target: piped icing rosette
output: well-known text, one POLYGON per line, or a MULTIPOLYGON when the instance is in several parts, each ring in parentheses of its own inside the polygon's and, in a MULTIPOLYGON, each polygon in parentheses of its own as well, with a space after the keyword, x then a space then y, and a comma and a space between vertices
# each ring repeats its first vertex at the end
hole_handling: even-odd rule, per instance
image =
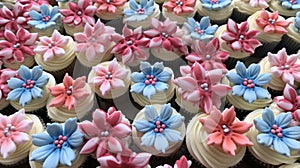
MULTIPOLYGON (((175 162, 175 164, 173 168, 187 168, 191 167, 192 163, 192 162, 191 160, 187 160, 187 159, 184 155, 182 156, 181 157, 181 158, 175 162)), ((164 166, 158 166, 155 168, 171 168, 173 167, 167 164, 162 165, 164 166)))
POLYGON ((75 50, 76 55, 78 59, 83 65, 87 67, 91 67, 108 60, 112 58, 111 49, 115 44, 115 42, 111 40, 111 35, 116 34, 114 28, 109 26, 105 26, 99 19, 96 23, 97 24, 92 25, 88 23, 85 25, 84 30, 83 32, 77 33, 74 36, 74 38, 77 43, 75 50))
POLYGON ((277 1, 270 1, 270 4, 269 9, 272 11, 278 11, 278 13, 282 16, 290 17, 291 16, 295 16, 295 15, 300 9, 300 1, 298 0, 279 0, 277 1))
POLYGON ((36 66, 31 69, 23 65, 22 65, 18 71, 18 78, 13 77, 8 80, 8 86, 11 90, 7 96, 7 100, 9 100, 11 105, 15 108, 18 109, 24 108, 28 112, 37 110, 45 106, 47 102, 49 95, 48 87, 55 86, 55 79, 51 74, 44 72, 42 66, 36 66))
POLYGON ((9 105, 9 101, 7 100, 6 99, 8 94, 11 90, 8 86, 7 81, 12 77, 16 77, 17 73, 16 71, 7 68, 5 69, 1 69, 1 62, 0 65, 0 110, 2 110, 9 105))
POLYGON ((128 1, 126 0, 94 0, 94 5, 97 9, 96 10, 96 15, 100 18, 106 20, 111 20, 120 18, 123 16, 123 12, 125 4, 128 1))
POLYGON ((74 80, 67 73, 63 79, 63 83, 57 85, 49 88, 51 96, 50 97, 47 104, 47 109, 48 115, 52 120, 56 121, 65 122, 68 118, 72 118, 76 117, 80 120, 89 112, 90 112, 93 107, 94 101, 94 94, 90 87, 86 82, 86 76, 80 77, 74 80))
POLYGON ((78 154, 81 148, 83 143, 83 138, 84 134, 79 131, 77 122, 75 118, 70 118, 64 123, 55 123, 47 124, 46 132, 41 133, 32 135, 33 140, 32 141, 33 145, 30 150, 29 164, 32 168, 51 167, 55 167, 60 168, 64 167, 75 168, 79 167, 86 160, 86 156, 78 154))
POLYGON ((20 65, 25 65, 30 67, 34 65, 35 62, 34 59, 35 52, 34 51, 35 45, 38 35, 37 33, 31 33, 24 29, 25 28, 21 28, 15 33, 8 29, 5 30, 4 35, 4 39, 0 41, 0 59, 3 60, 5 66, 12 69, 19 69, 20 65))
POLYGON ((9 116, 7 116, 0 114, 1 138, 2 142, 0 146, 1 147, 0 164, 5 165, 18 165, 18 162, 22 162, 22 160, 27 158, 30 148, 32 145, 32 141, 31 134, 39 133, 43 131, 43 126, 41 122, 37 116, 30 114, 25 114, 25 110, 22 109, 17 112, 9 116))
POLYGON ((61 14, 64 16, 63 20, 63 25, 66 32, 68 34, 72 36, 76 33, 81 32, 83 32, 85 24, 87 24, 94 25, 95 21, 94 16, 96 9, 96 7, 92 6, 92 0, 78 0, 78 2, 77 3, 73 2, 68 2, 68 9, 60 9, 61 14))
POLYGON ((142 150, 158 156, 167 156, 175 152, 180 148, 184 138, 185 134, 185 130, 184 117, 168 104, 161 105, 157 104, 151 105, 146 105, 136 116, 133 122, 132 138, 136 145, 142 150))
POLYGON ((245 154, 246 150, 246 146, 253 146, 252 142, 244 135, 252 127, 252 123, 247 123, 236 118, 236 114, 232 105, 228 110, 227 108, 222 112, 215 108, 211 108, 210 115, 203 114, 199 114, 193 117, 193 118, 188 125, 187 130, 186 139, 186 143, 189 151, 193 158, 198 161, 206 167, 230 167, 235 165, 241 161, 245 154))
POLYGON ((187 54, 188 52, 187 46, 184 43, 182 39, 184 33, 177 25, 177 23, 172 21, 168 18, 165 19, 165 21, 161 22, 158 20, 152 17, 151 24, 152 29, 148 30, 147 30, 143 33, 150 39, 149 44, 148 44, 151 49, 151 53, 156 57, 161 59, 165 61, 171 61, 176 59, 183 55, 187 54))
POLYGON ((176 91, 176 103, 187 111, 191 113, 197 113, 202 111, 209 114, 213 106, 216 106, 218 109, 221 105, 221 98, 225 96, 232 88, 227 85, 220 83, 223 75, 222 69, 216 69, 207 71, 200 63, 196 62, 191 66, 181 66, 180 69, 182 76, 177 78, 172 82, 177 86, 176 91))
POLYGON ((116 43, 113 47, 111 52, 115 55, 116 58, 124 64, 127 65, 132 66, 136 66, 142 61, 144 61, 148 59, 149 55, 148 42, 149 44, 149 38, 145 37, 145 36, 142 30, 142 27, 139 27, 133 30, 129 29, 125 24, 122 31, 122 35, 118 34, 113 34, 112 36, 112 40, 116 43))
POLYGON ((140 26, 142 26, 142 28, 146 29, 150 27, 150 22, 151 18, 154 18, 159 19, 160 13, 159 5, 154 2, 154 0, 141 0, 139 4, 138 4, 136 0, 130 0, 130 1, 126 3, 123 13, 124 14, 123 23, 124 23, 131 27, 136 28, 140 26))
POLYGON ((114 60, 108 62, 104 62, 93 67, 88 76, 88 82, 91 86, 92 90, 99 96, 106 99, 111 99, 119 97, 127 92, 128 89, 130 84, 130 76, 131 72, 128 66, 118 62, 117 61, 116 59, 112 59, 114 60))
POLYGON ((158 62, 153 65, 147 62, 140 62, 140 68, 141 72, 133 72, 131 75, 131 87, 130 91, 133 98, 139 105, 144 106, 147 104, 164 104, 171 100, 174 94, 175 85, 173 83, 174 75, 172 69, 167 67, 164 67, 163 62, 158 62))
POLYGON ((268 108, 265 109, 259 109, 252 112, 245 118, 245 121, 248 122, 254 123, 255 127, 252 127, 246 135, 251 141, 254 145, 248 148, 252 155, 257 159, 264 163, 274 165, 279 165, 283 163, 287 164, 291 164, 295 162, 299 156, 300 144, 298 140, 300 136, 300 126, 291 126, 292 116, 290 112, 286 113, 274 114, 273 111, 268 108))

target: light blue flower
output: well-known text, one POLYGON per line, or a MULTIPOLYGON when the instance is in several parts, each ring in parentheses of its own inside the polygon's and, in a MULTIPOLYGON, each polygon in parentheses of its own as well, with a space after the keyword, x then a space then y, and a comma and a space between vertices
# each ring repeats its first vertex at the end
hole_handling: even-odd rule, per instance
POLYGON ((285 8, 295 10, 299 10, 300 8, 300 0, 281 0, 281 5, 285 8))
POLYGON ((145 113, 146 120, 142 121, 142 120, 137 121, 133 124, 139 132, 141 132, 146 133, 142 136, 141 141, 142 141, 141 145, 150 147, 154 144, 155 149, 165 154, 167 147, 168 149, 169 145, 168 141, 175 143, 181 141, 183 138, 180 132, 176 130, 175 129, 180 127, 183 123, 184 121, 184 117, 179 114, 173 115, 172 117, 173 110, 170 104, 164 104, 160 110, 159 116, 154 106, 150 105, 146 105, 144 113, 145 113))
POLYGON ((40 6, 40 9, 41 13, 38 12, 34 10, 30 11, 30 16, 31 20, 29 21, 28 22, 29 25, 37 29, 46 29, 51 27, 55 27, 57 25, 58 19, 62 18, 61 17, 61 14, 59 13, 58 8, 57 6, 53 7, 52 10, 50 10, 48 5, 44 4, 40 6))
POLYGON ((201 18, 200 23, 198 22, 193 18, 188 18, 188 21, 184 23, 184 27, 187 29, 190 34, 190 35, 193 40, 210 41, 214 36, 214 34, 218 27, 218 25, 213 25, 211 26, 209 17, 207 16, 201 18))
POLYGON ((230 0, 201 0, 202 6, 203 7, 209 10, 220 10, 230 5, 232 1, 230 0))
POLYGON ((149 16, 153 14, 155 10, 154 4, 154 0, 140 0, 140 4, 137 3, 136 0, 130 0, 129 3, 129 9, 124 9, 123 13, 126 17, 124 19, 125 23, 127 21, 141 21, 146 20, 149 16))
POLYGON ((296 16, 294 22, 294 29, 298 32, 300 33, 300 11, 296 13, 296 16))
POLYGON ((141 62, 140 64, 140 68, 141 72, 135 72, 131 74, 131 78, 134 83, 131 87, 130 93, 131 92, 140 94, 143 93, 143 96, 147 97, 149 99, 155 94, 158 92, 163 92, 167 90, 169 86, 167 82, 171 79, 172 74, 168 71, 164 70, 163 62, 155 63, 152 67, 150 63, 146 62, 141 62))
POLYGON ((284 155, 288 157, 290 156, 290 149, 295 150, 300 150, 300 143, 298 140, 300 137, 300 127, 298 126, 289 126, 292 120, 292 115, 290 112, 286 113, 282 113, 277 116, 275 120, 274 116, 273 111, 268 108, 267 108, 263 111, 262 115, 262 119, 258 118, 253 120, 256 128, 260 133, 257 137, 257 142, 262 145, 273 148, 277 153, 284 155))
POLYGON ((65 123, 63 129, 62 124, 56 123, 48 124, 46 129, 47 133, 33 134, 32 137, 33 138, 32 143, 40 148, 33 151, 30 160, 32 161, 43 162, 43 168, 57 167, 59 164, 68 166, 72 166, 72 162, 76 156, 73 150, 81 146, 83 141, 83 134, 77 130, 77 123, 76 118, 69 118, 65 123))
POLYGON ((230 82, 232 82, 235 86, 232 87, 232 95, 237 96, 243 96, 244 100, 246 100, 249 104, 257 100, 255 99, 270 99, 270 95, 268 91, 261 87, 267 85, 271 80, 271 74, 259 74, 260 72, 260 65, 258 64, 251 64, 247 70, 243 62, 238 61, 236 67, 235 66, 236 73, 232 72, 228 72, 226 75, 230 82))

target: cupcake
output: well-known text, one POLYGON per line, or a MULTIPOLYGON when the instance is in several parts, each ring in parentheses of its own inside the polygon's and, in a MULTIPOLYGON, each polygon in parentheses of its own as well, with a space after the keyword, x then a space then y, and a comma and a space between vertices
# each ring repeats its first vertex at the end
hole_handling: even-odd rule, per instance
POLYGON ((147 62, 140 62, 140 68, 141 72, 133 72, 131 75, 131 87, 130 91, 134 101, 141 106, 152 104, 164 104, 168 102, 173 98, 175 86, 172 81, 174 79, 174 75, 172 69, 167 67, 164 67, 163 62, 158 62, 153 65, 147 62))
POLYGON ((94 5, 96 8, 96 17, 97 15, 100 19, 107 20, 112 20, 120 18, 123 16, 123 12, 125 5, 125 3, 128 1, 126 0, 94 0, 94 5))
POLYGON ((285 0, 273 0, 269 2, 271 3, 270 4, 269 9, 274 12, 274 11, 278 11, 278 12, 281 16, 288 17, 295 16, 295 15, 300 9, 300 2, 297 0, 289 0, 291 1, 285 0))
POLYGON ((43 125, 37 116, 29 114, 25 114, 25 109, 20 109, 19 111, 9 116, 7 116, 0 114, 1 135, 1 139, 2 143, 1 142, 0 163, 1 167, 21 167, 25 165, 28 158, 29 150, 32 145, 32 141, 31 134, 35 134, 38 133, 43 132, 43 125))
POLYGON ((29 165, 30 163, 31 168, 46 167, 63 167, 78 168, 86 160, 86 156, 78 154, 83 143, 83 134, 79 131, 77 122, 75 118, 69 118, 64 124, 56 123, 47 124, 46 132, 41 133, 32 135, 32 141, 33 145, 30 150, 29 165))
POLYGON ((131 27, 136 28, 140 26, 144 29, 146 29, 150 27, 150 22, 151 18, 154 18, 159 19, 160 15, 160 12, 159 5, 154 2, 154 0, 141 0, 139 5, 136 0, 130 0, 130 1, 126 3, 123 13, 124 15, 123 19, 123 23, 126 24, 131 27))
POLYGON ((47 37, 47 36, 40 37, 40 41, 37 46, 34 50, 36 54, 34 58, 38 65, 41 65, 45 71, 49 72, 55 77, 57 81, 62 81, 63 78, 66 72, 72 74, 76 58, 74 53, 75 43, 71 37, 69 36, 63 36, 56 30, 55 29, 51 37, 47 37))
POLYGON ((234 108, 233 106, 228 109, 224 109, 223 113, 214 107, 210 112, 210 115, 203 114, 199 114, 193 117, 193 118, 188 125, 187 130, 186 138, 186 142, 188 150, 194 159, 198 162, 198 167, 202 166, 209 167, 231 167, 237 165, 243 158, 245 154, 246 150, 246 146, 250 146, 254 144, 244 135, 252 126, 252 123, 243 122, 236 118, 234 108))
POLYGON ((195 15, 197 10, 196 9, 196 3, 199 3, 199 1, 195 0, 169 0, 165 2, 164 3, 162 9, 162 13, 165 18, 169 18, 170 20, 175 21, 179 24, 181 25, 185 22, 186 22, 188 18, 193 18, 195 15))
POLYGON ((152 29, 145 31, 144 34, 150 39, 149 46, 151 50, 152 55, 164 61, 172 61, 176 59, 180 58, 181 55, 184 55, 188 53, 188 50, 182 39, 184 32, 178 27, 176 22, 170 21, 170 19, 166 17, 166 20, 162 22, 152 17, 151 24, 152 29))
POLYGON ((185 130, 184 117, 180 114, 173 108, 172 108, 170 104, 159 105, 158 103, 154 105, 146 105, 136 116, 133 122, 132 138, 136 145, 142 150, 158 156, 168 156, 176 153, 180 148, 182 144, 185 134, 185 130))
POLYGON ((53 121, 64 122, 69 118, 73 118, 77 117, 80 121, 87 113, 89 113, 93 107, 94 103, 94 93, 86 82, 86 76, 80 77, 74 80, 67 73, 64 78, 63 83, 48 88, 50 91, 51 96, 50 97, 47 104, 47 109, 48 115, 53 121))
POLYGON ((75 49, 75 53, 78 59, 81 64, 87 67, 91 67, 96 65, 100 63, 101 62, 107 61, 111 59, 113 55, 111 52, 111 50, 115 43, 110 38, 112 34, 115 34, 114 28, 113 28, 109 26, 105 26, 98 18, 98 20, 95 25, 86 24, 83 32, 77 33, 74 36, 74 38, 77 43, 75 49))
POLYGON ((45 106, 49 97, 49 93, 48 88, 55 85, 55 79, 51 74, 44 72, 41 66, 36 66, 31 69, 23 65, 22 65, 18 71, 18 77, 13 77, 8 80, 8 86, 11 90, 7 96, 7 100, 9 100, 11 105, 15 108, 18 109, 24 108, 26 112, 32 112, 39 111, 42 113, 46 113, 43 109, 45 106))

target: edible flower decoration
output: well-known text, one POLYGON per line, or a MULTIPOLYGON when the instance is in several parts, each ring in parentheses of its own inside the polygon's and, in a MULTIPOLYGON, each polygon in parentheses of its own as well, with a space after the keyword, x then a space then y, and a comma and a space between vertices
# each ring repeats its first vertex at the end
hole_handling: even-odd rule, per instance
POLYGON ((248 2, 251 7, 256 8, 264 8, 264 9, 268 7, 269 7, 268 2, 270 2, 270 0, 243 0, 241 1, 248 2))
POLYGON ((161 48, 161 47, 168 51, 177 52, 181 54, 187 54, 188 52, 187 47, 183 42, 181 37, 183 36, 182 32, 177 26, 176 22, 172 22, 168 17, 164 22, 161 22, 155 18, 152 18, 151 23, 152 29, 148 30, 145 31, 144 34, 151 39, 149 43, 149 47, 152 48, 161 48))
POLYGON ((297 61, 300 54, 293 54, 289 56, 287 55, 285 47, 276 54, 268 53, 268 59, 270 63, 271 67, 271 71, 275 78, 281 78, 283 82, 287 83, 291 85, 294 85, 294 81, 300 82, 300 63, 298 62, 297 61))
POLYGON ((84 121, 79 124, 80 129, 88 138, 88 140, 82 148, 79 154, 89 154, 96 153, 96 159, 102 156, 108 152, 117 153, 122 152, 123 146, 121 139, 126 137, 130 135, 131 131, 132 131, 130 126, 122 121, 122 115, 121 111, 117 111, 114 107, 110 107, 107 112, 100 109, 96 109, 93 113, 93 122, 88 121, 84 121))
POLYGON ((167 90, 168 88, 168 83, 166 82, 170 81, 170 80, 172 76, 171 72, 164 70, 164 66, 162 62, 156 63, 155 63, 152 67, 150 63, 146 62, 141 62, 140 64, 140 68, 141 72, 136 72, 132 73, 131 78, 134 83, 131 87, 130 93, 131 92, 136 93, 138 94, 143 92, 143 96, 147 97, 149 99, 154 95, 159 92, 163 92, 167 90))
POLYGON ((254 119, 254 123, 256 128, 260 133, 257 136, 257 142, 262 145, 269 147, 278 153, 284 155, 288 157, 290 157, 290 150, 300 150, 300 143, 298 140, 300 137, 300 127, 298 126, 289 126, 292 120, 292 116, 290 112, 286 113, 281 113, 275 118, 273 111, 268 108, 265 108, 262 114, 262 118, 263 119, 259 118, 254 119))
POLYGON ((63 19, 63 23, 77 26, 81 24, 84 25, 87 23, 91 24, 92 26, 95 22, 94 16, 96 8, 96 7, 92 5, 92 0, 78 0, 78 3, 72 2, 70 2, 68 3, 69 9, 60 9, 60 11, 64 17, 63 19))
POLYGON ((235 121, 236 118, 236 114, 232 105, 229 109, 227 107, 222 113, 215 107, 213 107, 211 112, 209 116, 206 118, 200 118, 199 120, 203 126, 204 130, 208 133, 207 144, 210 145, 221 146, 224 152, 229 154, 230 155, 235 156, 235 152, 237 148, 237 146, 241 146, 243 147, 247 146, 251 146, 254 144, 244 135, 243 134, 249 131, 253 124, 242 121, 235 121))
POLYGON ((220 10, 230 5, 232 1, 230 0, 201 0, 202 6, 203 7, 210 10, 220 10))
POLYGON ((124 88, 125 86, 124 79, 128 76, 129 72, 129 70, 120 67, 116 59, 114 59, 109 63, 108 67, 103 66, 100 64, 92 68, 94 69, 92 70, 96 73, 96 77, 95 77, 91 80, 90 84, 97 86, 101 92, 102 95, 107 95, 113 89, 124 88))
POLYGON ((173 81, 178 87, 178 91, 181 95, 183 99, 193 103, 194 106, 197 106, 206 113, 209 114, 214 104, 218 109, 221 105, 221 97, 224 97, 232 88, 227 85, 221 84, 220 82, 222 78, 223 74, 222 69, 216 69, 208 71, 200 64, 196 61, 191 68, 180 68, 183 69, 189 69, 189 73, 188 71, 187 74, 183 74, 183 71, 181 72, 183 76, 177 78, 173 81))
POLYGON ((1 69, 1 61, 0 64, 0 100, 5 99, 6 99, 9 92, 10 92, 10 88, 8 86, 7 82, 10 78, 15 77, 16 77, 17 73, 16 71, 9 69, 1 69))
POLYGON ((146 105, 144 109, 144 113, 146 118, 146 120, 142 120, 136 121, 132 124, 136 127, 137 131, 144 133, 144 134, 141 139, 141 145, 150 147, 150 146, 154 145, 155 149, 160 152, 165 153, 167 149, 169 146, 169 141, 173 143, 179 142, 179 141, 183 140, 183 136, 179 131, 175 130, 180 127, 184 124, 184 117, 179 114, 173 115, 172 117, 173 110, 170 104, 165 104, 161 107, 159 116, 154 106, 150 105, 146 105))
POLYGON ((108 11, 106 12, 116 13, 118 7, 123 5, 128 1, 126 0, 94 0, 95 4, 98 5, 97 12, 100 13, 104 12, 108 11))
POLYGON ((255 30, 250 30, 249 32, 249 25, 247 21, 243 22, 239 25, 231 19, 229 19, 227 25, 226 24, 227 30, 223 35, 222 33, 221 37, 226 43, 230 45, 230 47, 233 51, 246 52, 250 54, 254 54, 254 51, 257 47, 262 45, 256 38, 256 37, 259 33, 259 31, 255 30))
POLYGON ((31 20, 27 21, 30 26, 35 28, 41 30, 49 28, 54 27, 56 26, 58 21, 61 17, 61 15, 58 10, 58 7, 56 6, 54 7, 50 10, 48 5, 44 4, 40 6, 40 13, 34 10, 30 11, 30 16, 31 20))
POLYGON ((34 66, 32 70, 27 67, 23 65, 22 64, 20 68, 18 71, 18 75, 20 78, 13 77, 8 80, 8 86, 11 90, 7 96, 7 100, 18 101, 20 102, 18 103, 24 107, 27 104, 31 102, 32 99, 35 99, 43 97, 43 90, 44 86, 48 83, 49 77, 48 75, 44 74, 43 73, 43 68, 40 66, 34 66))
POLYGON ((64 127, 62 124, 58 123, 47 124, 46 133, 33 134, 32 137, 33 138, 32 143, 40 148, 33 151, 30 158, 31 161, 43 162, 43 167, 56 167, 59 165, 72 166, 72 162, 76 157, 75 150, 81 146, 83 142, 83 134, 78 130, 78 126, 76 118, 70 118, 64 123, 64 127))
POLYGON ((1 135, 0 133, 1 139, 1 143, 0 148, 2 157, 5 159, 7 158, 16 151, 17 147, 17 145, 23 144, 30 141, 30 137, 28 133, 29 133, 32 128, 33 124, 33 121, 27 119, 25 114, 25 110, 24 109, 20 109, 20 110, 9 117, 4 115, 0 114, 0 129, 1 135))
POLYGON ((287 28, 291 22, 289 22, 285 20, 280 16, 278 15, 278 11, 276 11, 272 13, 270 13, 263 9, 260 13, 260 17, 256 19, 256 22, 259 27, 264 30, 264 32, 268 33, 272 33, 285 34, 288 32, 287 29, 287 28))
POLYGON ((124 22, 131 21, 142 21, 146 20, 149 16, 153 14, 155 10, 154 4, 154 0, 140 0, 140 4, 137 3, 136 0, 130 0, 129 3, 129 9, 127 8, 124 9, 123 14, 125 15, 124 22))
POLYGON ((189 168, 192 164, 193 163, 189 160, 187 160, 187 159, 183 154, 180 159, 176 161, 174 167, 171 166, 167 164, 163 165, 165 166, 159 166, 155 168, 189 168))
POLYGON ((30 9, 28 10, 35 10, 39 11, 40 10, 40 6, 44 4, 46 5, 50 5, 49 4, 48 0, 16 0, 16 2, 18 2, 24 6, 26 6, 26 7, 30 9))
POLYGON ((207 44, 201 41, 195 40, 191 47, 193 52, 189 54, 185 57, 190 63, 198 62, 199 63, 207 70, 219 69, 223 69, 223 71, 227 72, 226 66, 222 63, 229 57, 229 53, 225 51, 220 51, 219 49, 220 45, 219 40, 217 37, 212 40, 207 44))
POLYGON ((167 9, 168 11, 173 12, 177 15, 184 13, 190 13, 194 12, 194 8, 196 3, 196 0, 171 0, 167 1, 167 2, 163 4, 163 7, 167 9))
POLYGON ((293 10, 299 10, 300 8, 300 0, 281 0, 281 3, 282 7, 293 10))
POLYGON ((260 74, 260 65, 258 64, 251 64, 247 70, 243 62, 238 61, 237 65, 235 66, 236 72, 227 72, 226 76, 230 82, 234 84, 232 88, 232 95, 235 96, 239 96, 239 97, 243 96, 243 99, 249 103, 252 103, 258 99, 270 99, 271 97, 270 93, 264 88, 263 87, 270 83, 271 79, 271 74, 260 74))
POLYGON ((21 28, 15 33, 10 30, 6 29, 4 33, 4 40, 0 40, 0 49, 1 47, 0 54, 0 59, 1 59, 5 62, 13 63, 14 62, 23 62, 25 58, 23 57, 28 56, 34 56, 35 54, 34 50, 35 44, 36 41, 38 37, 38 33, 31 33, 28 31, 22 28, 21 28))
POLYGON ((298 32, 300 33, 300 11, 296 13, 296 16, 294 20, 294 24, 293 28, 298 32))

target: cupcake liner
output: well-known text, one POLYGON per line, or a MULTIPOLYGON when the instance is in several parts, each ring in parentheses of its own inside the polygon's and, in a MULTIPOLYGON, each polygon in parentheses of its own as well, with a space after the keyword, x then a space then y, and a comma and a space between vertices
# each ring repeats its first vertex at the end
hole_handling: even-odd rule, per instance
POLYGON ((300 45, 299 43, 295 41, 287 35, 284 35, 282 38, 282 39, 278 45, 276 46, 276 50, 279 50, 283 48, 286 48, 286 52, 290 55, 291 54, 295 54, 299 51, 297 50, 300 50, 300 45))
POLYGON ((266 57, 268 52, 274 52, 274 50, 278 44, 280 42, 270 42, 272 43, 261 42, 262 44, 263 45, 258 47, 255 49, 255 53, 250 57, 254 57, 260 59, 261 59, 265 57, 266 57))
POLYGON ((56 79, 56 83, 62 83, 64 77, 67 72, 70 76, 73 76, 73 72, 75 65, 76 59, 77 61, 76 57, 75 57, 71 64, 65 68, 57 71, 46 71, 52 74, 55 78, 56 79))
POLYGON ((232 18, 235 22, 240 23, 247 20, 247 19, 250 15, 243 13, 242 13, 235 8, 234 7, 233 12, 231 16, 231 20, 232 18))
POLYGON ((245 155, 243 159, 244 162, 251 167, 258 167, 271 168, 275 168, 279 167, 279 165, 275 166, 275 165, 268 164, 261 161, 254 157, 248 149, 247 148, 245 155))
POLYGON ((13 107, 13 106, 9 104, 8 106, 1 110, 0 111, 1 114, 9 116, 7 115, 11 115, 18 111, 18 110, 13 107))

